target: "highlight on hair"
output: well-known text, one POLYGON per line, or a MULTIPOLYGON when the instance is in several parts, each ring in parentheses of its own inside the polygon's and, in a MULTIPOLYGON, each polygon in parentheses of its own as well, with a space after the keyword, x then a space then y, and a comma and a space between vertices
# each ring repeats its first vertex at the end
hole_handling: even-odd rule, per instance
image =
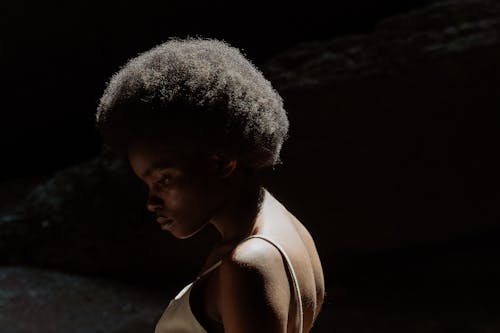
POLYGON ((111 78, 100 100, 96 115, 96 124, 106 144, 116 151, 124 153, 131 141, 144 136, 162 140, 179 140, 187 143, 202 144, 235 157, 244 165, 255 168, 272 166, 279 162, 279 153, 287 134, 289 125, 282 99, 261 72, 237 49, 220 40, 197 38, 178 39, 173 37, 166 42, 155 47, 130 60, 111 78))

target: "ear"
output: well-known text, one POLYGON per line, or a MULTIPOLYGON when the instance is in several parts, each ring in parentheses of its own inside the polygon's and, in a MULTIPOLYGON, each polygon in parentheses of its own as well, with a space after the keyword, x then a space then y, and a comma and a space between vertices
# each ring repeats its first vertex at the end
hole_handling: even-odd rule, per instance
POLYGON ((215 164, 217 172, 221 178, 226 178, 230 176, 234 171, 235 170, 237 165, 237 161, 236 159, 232 159, 225 155, 221 153, 213 153, 211 157, 215 164))

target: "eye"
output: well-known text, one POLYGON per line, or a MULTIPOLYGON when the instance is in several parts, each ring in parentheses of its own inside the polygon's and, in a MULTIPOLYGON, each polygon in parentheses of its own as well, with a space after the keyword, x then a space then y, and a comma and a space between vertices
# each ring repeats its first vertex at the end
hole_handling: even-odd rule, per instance
POLYGON ((157 183, 161 186, 167 186, 170 182, 170 177, 167 175, 162 175, 157 181, 157 183))

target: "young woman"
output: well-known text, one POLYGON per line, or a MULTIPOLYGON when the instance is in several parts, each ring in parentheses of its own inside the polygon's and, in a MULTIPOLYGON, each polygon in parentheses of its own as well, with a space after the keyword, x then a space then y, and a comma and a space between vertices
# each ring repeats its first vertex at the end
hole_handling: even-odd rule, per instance
POLYGON ((259 332, 309 332, 320 311, 324 297, 324 282, 321 264, 313 239, 305 227, 260 184, 259 171, 279 163, 279 152, 287 134, 288 122, 281 98, 259 71, 238 50, 221 41, 208 39, 171 39, 129 61, 110 81, 100 101, 96 117, 97 125, 107 145, 127 157, 134 172, 149 188, 147 209, 155 213, 160 227, 178 238, 189 238, 210 223, 220 232, 220 241, 207 257, 205 264, 196 280, 184 288, 169 304, 156 326, 155 333, 220 332, 232 333, 259 332))

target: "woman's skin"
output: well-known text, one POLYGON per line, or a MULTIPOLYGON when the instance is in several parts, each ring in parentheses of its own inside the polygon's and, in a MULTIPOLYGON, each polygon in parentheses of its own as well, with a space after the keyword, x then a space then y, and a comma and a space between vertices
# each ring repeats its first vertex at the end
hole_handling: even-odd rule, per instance
POLYGON ((191 293, 190 303, 194 314, 208 332, 244 333, 249 332, 274 333, 292 331, 297 309, 284 262, 280 253, 274 246, 261 239, 251 239, 239 244, 241 240, 251 235, 259 234, 269 237, 281 245, 290 258, 299 282, 304 312, 304 332, 309 332, 321 308, 324 297, 324 282, 321 264, 312 237, 303 225, 267 191, 261 187, 254 172, 240 166, 237 160, 226 158, 222 153, 190 152, 168 144, 144 139, 135 141, 129 146, 128 157, 133 171, 147 186, 149 190, 147 209, 155 213, 162 229, 171 232, 176 238, 188 238, 210 223, 220 232, 220 240, 207 257, 202 272, 222 258, 222 265, 195 285, 191 293))

